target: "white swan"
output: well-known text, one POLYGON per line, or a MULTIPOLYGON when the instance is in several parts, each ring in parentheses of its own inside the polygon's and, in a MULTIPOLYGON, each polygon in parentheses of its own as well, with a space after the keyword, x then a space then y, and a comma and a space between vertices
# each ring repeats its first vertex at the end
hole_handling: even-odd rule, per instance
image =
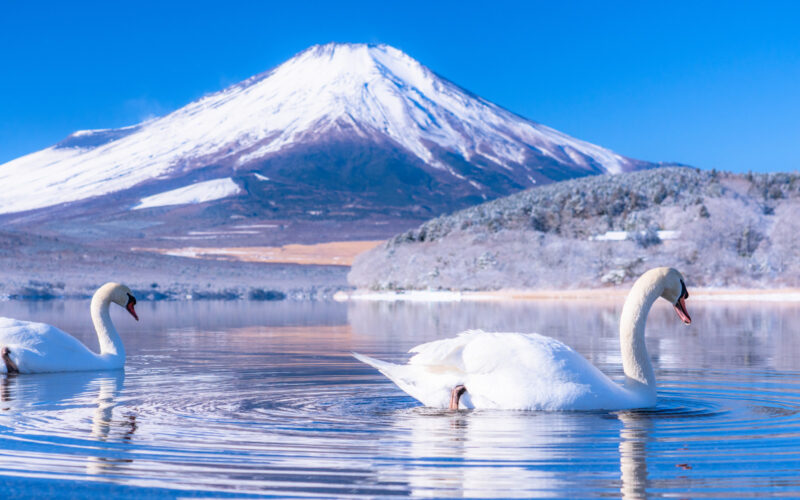
POLYGON ((427 406, 443 408, 483 408, 533 410, 617 410, 655 406, 656 386, 655 375, 646 348, 644 334, 647 315, 652 305, 659 296, 673 304, 680 318, 688 325, 691 321, 684 302, 688 295, 682 276, 677 270, 663 267, 649 270, 635 282, 623 306, 620 327, 620 339, 625 380, 622 386, 615 383, 578 353, 558 340, 536 334, 494 333, 479 331, 466 331, 453 338, 434 341, 417 346, 408 351, 416 354, 403 366, 352 353, 355 357, 379 370, 407 393, 427 406))
POLYGON ((117 283, 107 283, 98 289, 93 296, 90 307, 92 320, 99 339, 100 354, 94 353, 74 337, 55 327, 42 323, 30 322, 0 317, 0 345, 3 363, 0 363, 0 373, 33 373, 116 369, 124 367, 125 357, 125 349, 109 315, 109 308, 111 301, 123 307, 138 321, 138 317, 134 308, 136 301, 129 288, 117 283))

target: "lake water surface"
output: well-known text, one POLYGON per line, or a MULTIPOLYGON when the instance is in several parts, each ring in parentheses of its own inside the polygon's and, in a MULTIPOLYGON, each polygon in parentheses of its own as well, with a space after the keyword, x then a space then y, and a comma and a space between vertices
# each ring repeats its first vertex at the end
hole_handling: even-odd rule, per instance
MULTIPOLYGON (((166 302, 137 304, 141 321, 136 323, 120 308, 111 314, 126 343, 128 358, 125 371, 0 377, 0 487, 7 498, 40 495, 143 497, 207 496, 388 497, 675 497, 800 496, 800 304, 708 303, 688 301, 694 324, 684 327, 666 302, 650 312, 647 341, 659 381, 659 405, 653 410, 619 412, 562 412, 444 411, 423 408, 377 372, 350 357, 351 350, 402 362, 409 347, 470 328, 544 333, 567 342, 613 378, 622 378, 617 330, 620 305, 612 302, 416 303, 166 302)), ((86 302, 0 303, 0 315, 53 323, 96 348, 86 302)))

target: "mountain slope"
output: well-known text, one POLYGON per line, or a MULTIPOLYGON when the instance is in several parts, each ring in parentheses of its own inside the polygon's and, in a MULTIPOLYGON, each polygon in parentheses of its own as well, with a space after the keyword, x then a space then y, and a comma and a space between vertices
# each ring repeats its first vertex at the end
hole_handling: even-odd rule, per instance
MULTIPOLYGON (((344 210, 353 217, 384 210, 407 217, 427 217, 527 188, 538 183, 602 173, 617 173, 653 166, 576 139, 523 118, 482 99, 445 80, 399 50, 384 45, 331 44, 309 48, 278 67, 196 101, 168 115, 122 129, 79 131, 52 147, 0 165, 0 185, 15 187, 0 191, 0 215, 38 210, 44 220, 53 217, 46 207, 61 206, 55 215, 79 214, 94 210, 106 217, 141 207, 141 200, 203 181, 233 182, 240 188, 221 198, 204 200, 203 205, 223 207, 217 212, 248 218, 298 217, 311 212, 344 210)), ((157 217, 167 217, 162 208, 157 217)))

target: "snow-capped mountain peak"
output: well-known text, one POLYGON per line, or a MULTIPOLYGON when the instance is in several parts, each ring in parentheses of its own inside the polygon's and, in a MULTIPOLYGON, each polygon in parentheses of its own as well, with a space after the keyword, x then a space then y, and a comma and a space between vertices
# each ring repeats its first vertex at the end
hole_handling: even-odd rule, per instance
POLYGON ((501 194, 486 178, 475 179, 469 170, 496 171, 513 179, 508 183, 519 189, 542 180, 635 169, 644 164, 571 137, 521 117, 477 97, 442 78, 401 51, 386 45, 330 44, 311 47, 273 69, 191 103, 163 117, 120 129, 78 131, 57 145, 0 165, 0 185, 16 187, 0 191, 0 213, 25 211, 125 190, 161 179, 173 179, 209 165, 226 165, 234 171, 264 171, 270 159, 306 145, 332 139, 388 144, 481 196, 501 194), (551 176, 547 168, 558 170, 551 176))

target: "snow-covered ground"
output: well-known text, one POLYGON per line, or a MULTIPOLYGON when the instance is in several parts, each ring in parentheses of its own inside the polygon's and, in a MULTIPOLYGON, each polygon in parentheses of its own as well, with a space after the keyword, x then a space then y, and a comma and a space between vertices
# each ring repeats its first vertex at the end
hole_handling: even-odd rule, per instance
POLYGON ((785 290, 779 295, 728 297, 724 300, 791 300, 800 277, 800 174, 739 175, 682 168, 664 168, 613 176, 592 176, 532 189, 431 220, 356 258, 349 277, 351 284, 365 290, 520 290, 591 289, 626 285, 651 267, 670 266, 682 271, 688 286, 723 289, 785 290))
POLYGON ((59 240, 25 236, 14 242, 15 234, 9 237, 0 230, 0 243, 4 244, 0 253, 0 268, 2 272, 0 283, 0 300, 17 299, 41 300, 46 299, 90 297, 99 284, 112 280, 124 283, 133 289, 138 300, 237 299, 277 300, 281 297, 292 299, 329 298, 338 291, 346 289, 346 267, 338 266, 270 264, 225 260, 205 260, 181 258, 143 251, 138 252, 81 246, 59 240))
POLYGON ((339 292, 334 297, 335 300, 340 301, 352 300, 393 302, 397 301, 416 302, 459 302, 463 300, 465 296, 460 292, 454 291, 414 290, 398 292, 370 292, 362 291, 354 293, 339 292))
POLYGON ((141 199, 140 203, 134 207, 135 210, 156 207, 173 205, 202 203, 240 194, 243 190, 230 178, 222 178, 196 183, 180 188, 164 192, 141 199))
MULTIPOLYGON (((593 241, 623 241, 633 239, 637 234, 642 235, 645 231, 608 231, 602 234, 590 237, 589 239, 593 241)), ((673 240, 678 238, 681 232, 677 230, 659 230, 655 232, 660 240, 673 240)))

